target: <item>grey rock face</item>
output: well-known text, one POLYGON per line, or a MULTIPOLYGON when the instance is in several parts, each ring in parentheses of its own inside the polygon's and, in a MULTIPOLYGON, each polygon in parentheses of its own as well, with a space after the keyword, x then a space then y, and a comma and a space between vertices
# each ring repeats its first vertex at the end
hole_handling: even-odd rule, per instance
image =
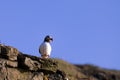
POLYGON ((19 53, 17 49, 10 46, 0 45, 0 52, 1 56, 7 59, 15 61, 13 60, 17 60, 17 56, 18 54, 19 53))

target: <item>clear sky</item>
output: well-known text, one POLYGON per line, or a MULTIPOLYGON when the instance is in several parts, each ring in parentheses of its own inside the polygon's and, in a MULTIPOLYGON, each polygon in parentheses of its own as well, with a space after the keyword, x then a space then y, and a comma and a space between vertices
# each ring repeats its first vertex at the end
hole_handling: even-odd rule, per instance
POLYGON ((87 63, 96 65, 104 68, 115 69, 119 69, 120 71, 120 0, 1 0, 0 3, 0 38, 1 42, 7 45, 10 45, 17 48, 20 51, 24 53, 40 57, 38 50, 39 45, 42 43, 43 39, 47 34, 51 35, 54 39, 52 46, 53 50, 52 51, 51 57, 54 57, 59 58, 71 63, 78 64, 85 64, 87 63))

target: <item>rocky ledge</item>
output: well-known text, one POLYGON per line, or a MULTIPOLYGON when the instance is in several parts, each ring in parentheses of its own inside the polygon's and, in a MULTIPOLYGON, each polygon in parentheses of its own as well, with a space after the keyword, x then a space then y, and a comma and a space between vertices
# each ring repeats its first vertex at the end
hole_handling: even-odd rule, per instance
POLYGON ((13 47, 0 44, 0 80, 68 80, 67 76, 65 72, 59 69, 58 68, 58 62, 56 60, 52 59, 42 59, 35 56, 27 55, 28 54, 23 54, 17 50, 17 49, 13 47))
POLYGON ((113 70, 105 69, 92 65, 86 64, 88 65, 76 65, 70 64, 60 59, 51 58, 47 59, 42 59, 38 57, 26 54, 22 54, 24 53, 17 51, 19 50, 11 46, 8 46, 0 44, 0 80, 120 80, 120 71, 118 70, 113 70))

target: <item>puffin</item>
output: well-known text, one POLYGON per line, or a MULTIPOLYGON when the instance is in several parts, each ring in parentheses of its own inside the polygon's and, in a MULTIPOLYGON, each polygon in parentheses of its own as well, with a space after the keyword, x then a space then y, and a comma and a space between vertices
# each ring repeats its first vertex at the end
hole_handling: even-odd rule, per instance
POLYGON ((42 58, 44 59, 49 58, 52 50, 51 44, 50 44, 53 40, 53 38, 49 35, 47 35, 44 39, 44 40, 39 47, 39 53, 40 53, 42 58))

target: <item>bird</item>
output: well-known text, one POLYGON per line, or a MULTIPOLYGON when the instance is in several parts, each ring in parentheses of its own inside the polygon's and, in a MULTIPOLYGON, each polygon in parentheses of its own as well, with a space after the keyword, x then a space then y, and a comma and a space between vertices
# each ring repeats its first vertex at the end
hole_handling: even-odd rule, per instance
POLYGON ((50 57, 50 56, 52 49, 50 42, 51 43, 52 40, 53 42, 53 38, 49 35, 47 35, 44 39, 44 40, 39 47, 39 52, 41 55, 41 57, 45 59, 50 57))

